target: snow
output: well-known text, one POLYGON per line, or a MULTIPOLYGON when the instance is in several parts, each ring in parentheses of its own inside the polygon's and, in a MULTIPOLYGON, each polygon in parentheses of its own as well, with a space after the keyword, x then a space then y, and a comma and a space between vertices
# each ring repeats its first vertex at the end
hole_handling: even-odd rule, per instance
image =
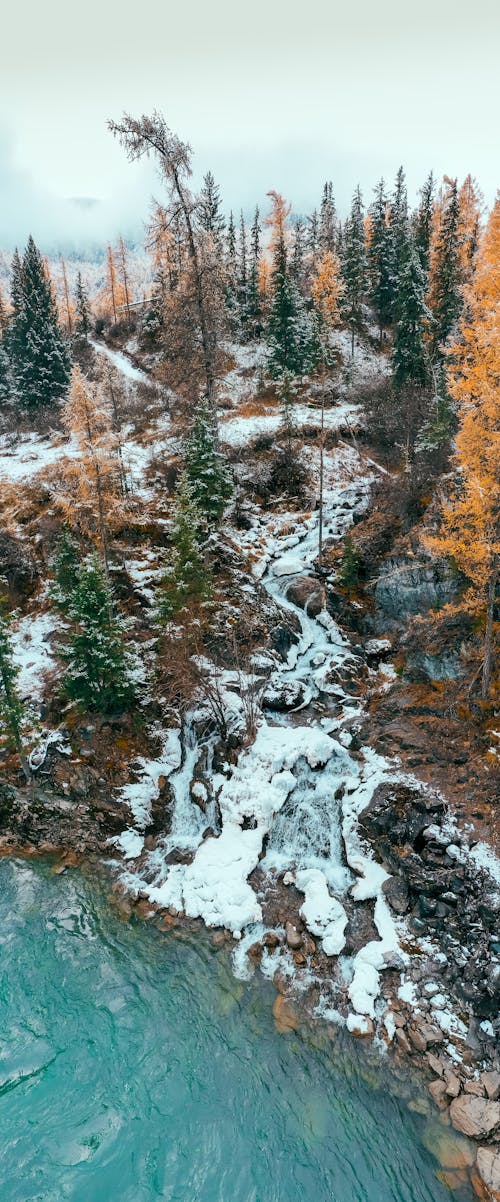
POLYGON ((298 872, 295 879, 296 887, 305 894, 305 900, 300 909, 300 913, 306 923, 308 929, 313 934, 321 937, 323 950, 327 956, 338 956, 345 946, 345 937, 344 933, 348 919, 342 904, 330 895, 325 875, 319 869, 309 869, 298 872))
POLYGON ((13 441, 12 436, 3 435, 0 439, 0 478, 7 479, 13 483, 31 478, 43 470, 55 464, 68 457, 76 458, 79 454, 73 440, 61 441, 61 435, 54 435, 51 440, 40 435, 30 434, 13 441))
POLYGON ((122 852, 125 860, 136 858, 141 854, 144 844, 144 837, 134 830, 127 830, 112 840, 122 852))
POLYGON ((159 794, 159 781, 162 776, 168 776, 180 765, 181 759, 180 734, 177 729, 166 731, 161 756, 157 759, 146 759, 140 756, 136 762, 140 775, 139 779, 122 787, 118 795, 120 800, 128 806, 132 813, 136 827, 143 829, 149 820, 152 802, 159 794))
POLYGON ((150 377, 144 372, 133 364, 128 356, 118 351, 113 350, 103 343, 91 339, 90 342, 96 353, 101 355, 108 359, 117 370, 124 376, 135 383, 144 383, 151 384, 150 377))
POLYGON ((500 883, 500 860, 495 854, 492 848, 483 842, 478 842, 470 851, 470 856, 478 867, 488 872, 499 885, 500 883))
MULTIPOLYGON (((279 410, 274 409, 260 414, 229 416, 220 422, 220 441, 234 448, 247 446, 259 438, 276 434, 282 426, 282 416, 279 410)), ((331 409, 325 409, 324 418, 324 427, 328 432, 337 431, 346 428, 357 428, 360 409, 356 403, 345 402, 331 409)), ((308 406, 304 404, 297 404, 293 410, 294 423, 298 430, 306 426, 321 429, 321 412, 319 406, 308 406)))
POLYGON ((11 632, 11 638, 14 663, 18 669, 17 687, 22 700, 39 702, 44 698, 44 675, 56 665, 51 646, 51 640, 60 626, 58 619, 51 613, 42 613, 37 615, 28 614, 15 625, 11 632))

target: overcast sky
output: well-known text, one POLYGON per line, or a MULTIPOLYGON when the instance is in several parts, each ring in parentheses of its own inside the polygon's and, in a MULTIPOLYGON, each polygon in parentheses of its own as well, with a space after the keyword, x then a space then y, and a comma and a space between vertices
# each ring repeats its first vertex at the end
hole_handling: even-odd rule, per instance
POLYGON ((491 203, 500 179, 498 159, 500 10, 499 0, 413 0, 306 0, 251 0, 248 4, 214 0, 90 0, 74 6, 66 0, 19 0, 4 7, 1 22, 0 77, 0 246, 24 242, 30 230, 44 244, 70 237, 104 239, 119 232, 140 232, 155 181, 150 167, 129 164, 106 128, 106 118, 161 109, 172 127, 193 146, 197 176, 211 167, 222 187, 226 208, 264 206, 268 188, 282 190, 300 212, 316 204, 325 178, 332 178, 339 208, 344 211, 358 179, 368 200, 379 175, 392 179, 400 162, 405 165, 412 197, 430 169, 462 177, 471 170, 491 203), (72 198, 95 198, 99 203, 88 209, 70 202, 72 198))

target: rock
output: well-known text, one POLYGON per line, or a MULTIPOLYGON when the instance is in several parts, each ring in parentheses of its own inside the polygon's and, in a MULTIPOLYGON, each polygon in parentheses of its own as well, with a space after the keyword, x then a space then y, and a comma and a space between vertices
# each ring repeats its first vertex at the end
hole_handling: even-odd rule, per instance
POLYGON ((398 621, 405 621, 409 614, 425 613, 432 608, 440 608, 451 600, 457 591, 458 583, 446 562, 431 560, 424 562, 410 559, 386 561, 383 573, 378 577, 375 589, 375 597, 377 608, 383 615, 398 621))
POLYGON ((450 1191, 463 1190, 466 1186, 468 1182, 468 1176, 464 1170, 459 1171, 447 1170, 439 1170, 436 1174, 437 1179, 441 1181, 450 1191))
POLYGON ((477 1169, 481 1179, 489 1191, 492 1198, 497 1202, 500 1200, 500 1149, 492 1147, 480 1147, 477 1154, 477 1169))
POLYGON ((262 942, 264 946, 273 951, 280 943, 279 936, 275 932, 271 931, 265 933, 262 939, 262 942))
POLYGON ((446 1082, 446 1093, 449 1098, 455 1098, 459 1096, 460 1092, 460 1080, 454 1073, 448 1073, 445 1078, 446 1082))
POLYGON ((471 1080, 473 1081, 466 1081, 464 1085, 464 1090, 466 1094, 471 1095, 477 1097, 485 1097, 485 1089, 481 1081, 471 1080))
POLYGON ((389 904, 394 911, 399 914, 406 914, 409 908, 409 900, 408 887, 405 881, 400 877, 390 877, 382 884, 382 890, 389 904))
POLYGON ((278 624, 270 631, 270 643, 272 647, 280 656, 285 661, 292 646, 292 645, 298 643, 299 639, 297 634, 287 626, 282 624, 278 624))
POLYGON ((373 1021, 369 1017, 362 1015, 351 1013, 347 1015, 347 1027, 351 1034, 360 1038, 373 1037, 375 1029, 373 1021))
POLYGON ((413 1050, 411 1045, 405 1032, 402 1027, 396 1027, 395 1033, 395 1037, 397 1041, 399 1046, 406 1054, 411 1055, 413 1050))
POLYGON ((464 1134, 477 1139, 483 1138, 493 1132, 500 1123, 500 1103, 470 1095, 463 1094, 451 1102, 450 1115, 453 1127, 464 1134))
POLYGON ((273 1015, 276 1027, 279 1033, 285 1033, 297 1029, 300 1024, 298 1016, 291 1002, 279 992, 273 1004, 273 1015))
POLYGON ((250 959, 257 962, 261 959, 263 949, 261 944, 259 941, 255 941, 248 949, 247 954, 250 959))
POLYGON ((493 1070, 482 1073, 480 1079, 486 1091, 486 1094, 490 1100, 497 1100, 500 1096, 500 1072, 493 1070))
POLYGON ((262 698, 263 708, 279 712, 285 712, 294 709, 303 702, 305 693, 302 681, 275 676, 265 689, 262 698))
POLYGON ((438 1076, 443 1076, 445 1071, 445 1066, 443 1062, 436 1056, 433 1053, 429 1052, 426 1057, 427 1062, 434 1073, 438 1076))
POLYGON ((444 1042, 444 1037, 442 1031, 437 1025, 423 1021, 419 1026, 410 1028, 408 1032, 410 1039, 417 1050, 423 1052, 429 1047, 444 1042))
POLYGON ((442 1169, 459 1170, 472 1166, 475 1159, 475 1148, 468 1140, 455 1134, 451 1128, 444 1127, 440 1124, 432 1123, 427 1126, 424 1132, 423 1139, 424 1145, 438 1161, 442 1169))
POLYGON ((441 1111, 447 1109, 448 1102, 446 1084, 444 1080, 438 1079, 429 1084, 428 1088, 432 1098, 441 1111))
POLYGON ((310 617, 317 617, 325 605, 325 590, 320 580, 312 576, 302 576, 294 579, 290 582, 287 588, 286 593, 287 598, 294 604, 305 611, 310 617))
POLYGON ((301 948, 303 943, 303 936, 298 932, 296 928, 291 922, 287 922, 285 928, 287 945, 293 950, 297 950, 301 948))

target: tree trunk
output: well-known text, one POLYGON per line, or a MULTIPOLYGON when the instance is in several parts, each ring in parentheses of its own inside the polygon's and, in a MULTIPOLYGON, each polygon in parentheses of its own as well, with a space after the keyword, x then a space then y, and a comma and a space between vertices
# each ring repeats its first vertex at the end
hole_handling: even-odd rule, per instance
POLYGON ((488 590, 487 612, 486 621, 484 655, 481 695, 482 699, 486 699, 489 693, 491 673, 493 621, 496 596, 496 589, 498 577, 498 558, 495 554, 493 560, 488 590))

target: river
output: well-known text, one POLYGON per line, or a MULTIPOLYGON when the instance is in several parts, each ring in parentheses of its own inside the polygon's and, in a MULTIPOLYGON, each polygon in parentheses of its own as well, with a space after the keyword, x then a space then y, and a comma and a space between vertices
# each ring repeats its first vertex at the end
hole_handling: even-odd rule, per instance
MULTIPOLYGON (((258 974, 250 982, 235 980, 227 951, 215 949, 209 935, 169 932, 135 921, 126 924, 108 902, 106 880, 89 871, 52 875, 49 864, 15 860, 0 861, 1 982, 0 987, 0 1124, 2 1135, 0 1194, 3 1202, 212 1202, 448 1202, 451 1194, 435 1177, 436 1162, 420 1140, 440 1122, 411 1112, 397 1093, 387 1063, 340 1032, 278 1035, 272 1019, 273 986, 258 974)), ((470 1194, 453 1194, 461 1202, 470 1194)))

